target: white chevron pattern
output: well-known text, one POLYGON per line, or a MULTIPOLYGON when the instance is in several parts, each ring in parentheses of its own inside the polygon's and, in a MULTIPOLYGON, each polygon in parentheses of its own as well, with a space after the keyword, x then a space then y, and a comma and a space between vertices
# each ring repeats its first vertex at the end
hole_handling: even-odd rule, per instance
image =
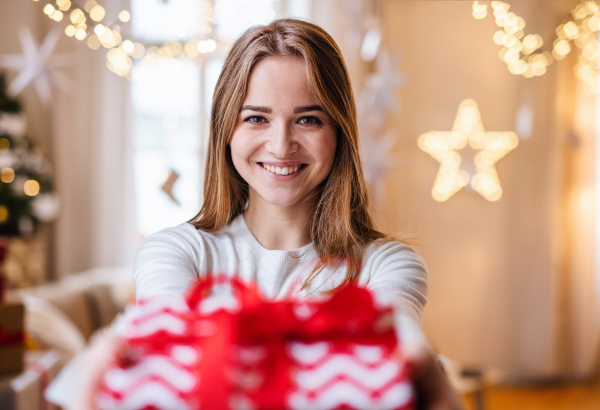
MULTIPOLYGON (((220 310, 236 314, 242 308, 235 296, 220 294, 202 300, 193 312, 183 298, 157 298, 141 301, 126 309, 119 327, 121 335, 134 346, 141 348, 145 353, 129 367, 111 367, 103 376, 103 386, 95 398, 99 410, 137 410, 148 408, 167 410, 197 410, 199 405, 198 389, 201 381, 198 367, 205 353, 200 348, 202 338, 210 337, 218 330, 211 316, 220 310), (198 343, 182 344, 188 337, 197 338, 198 343), (157 332, 163 335, 157 339, 152 338, 157 332)), ((293 365, 293 390, 288 395, 285 407, 294 410, 330 410, 347 407, 357 410, 412 410, 414 393, 402 363, 391 358, 389 349, 377 345, 343 344, 322 341, 313 343, 287 342, 286 352, 293 365)), ((255 393, 259 393, 271 366, 266 360, 270 356, 267 347, 262 345, 235 345, 231 358, 237 366, 225 372, 233 383, 235 393, 231 396, 230 405, 233 410, 246 410, 259 409, 260 405, 251 401, 255 393)), ((307 301, 295 306, 294 314, 302 321, 312 316, 314 307, 307 301)))
POLYGON ((288 404, 291 410, 330 410, 339 408, 345 406, 358 410, 390 410, 403 409, 405 405, 409 405, 412 395, 412 386, 408 383, 398 383, 394 385, 377 398, 365 393, 352 384, 344 381, 341 381, 336 383, 331 387, 321 394, 313 397, 309 394, 297 391, 292 393, 289 398, 288 404))
POLYGON ((126 410, 150 408, 154 408, 164 410, 191 410, 192 407, 174 390, 169 388, 163 384, 155 381, 148 381, 137 388, 122 398, 117 398, 105 393, 100 394, 96 403, 101 410, 126 410))
POLYGON ((123 393, 133 388, 143 379, 154 379, 163 381, 185 393, 189 392, 198 384, 195 376, 178 362, 167 356, 161 355, 145 355, 139 362, 132 366, 126 368, 116 367, 111 369, 105 373, 104 378, 105 385, 114 392, 123 393))
POLYGON ((341 352, 333 351, 331 345, 323 342, 313 343, 303 343, 295 342, 290 344, 288 351, 292 359, 296 361, 298 368, 295 374, 296 389, 289 397, 289 408, 296 410, 328 410, 346 406, 356 409, 370 409, 385 410, 409 408, 412 403, 412 386, 404 380, 403 370, 400 363, 387 357, 383 348, 378 346, 356 345, 349 347, 349 352, 341 352))

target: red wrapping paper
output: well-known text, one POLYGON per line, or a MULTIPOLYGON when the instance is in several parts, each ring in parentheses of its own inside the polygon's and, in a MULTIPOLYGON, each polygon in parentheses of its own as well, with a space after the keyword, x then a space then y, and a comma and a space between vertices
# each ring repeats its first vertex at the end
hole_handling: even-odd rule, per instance
POLYGON ((230 284, 233 290, 233 296, 208 296, 214 284, 214 278, 197 283, 184 302, 142 301, 125 315, 125 338, 129 347, 126 356, 117 366, 107 370, 97 397, 97 404, 100 409, 273 409, 324 409, 347 408, 413 409, 413 393, 403 360, 399 354, 391 308, 377 307, 370 293, 364 288, 347 286, 325 301, 268 301, 263 299, 256 288, 234 279, 230 284))

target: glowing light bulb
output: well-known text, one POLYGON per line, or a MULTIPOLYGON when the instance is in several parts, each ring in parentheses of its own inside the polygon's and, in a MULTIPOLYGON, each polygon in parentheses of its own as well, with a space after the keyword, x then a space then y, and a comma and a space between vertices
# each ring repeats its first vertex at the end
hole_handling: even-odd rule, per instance
POLYGON ((10 183, 14 181, 15 177, 15 173, 13 169, 8 167, 4 167, 0 172, 0 181, 4 183, 10 183))
POLYGON ((70 37, 72 37, 74 36, 76 32, 76 28, 72 25, 68 25, 65 29, 65 34, 70 37))
POLYGON ((38 182, 34 180, 27 180, 24 185, 23 189, 26 195, 31 196, 35 196, 39 193, 40 189, 40 186, 38 182))
POLYGON ((104 8, 100 5, 95 5, 90 11, 89 13, 92 20, 98 22, 102 20, 104 18, 106 13, 104 8))
POLYGON ((120 21, 125 23, 129 22, 131 18, 131 15, 128 10, 124 10, 120 12, 118 16, 120 21))

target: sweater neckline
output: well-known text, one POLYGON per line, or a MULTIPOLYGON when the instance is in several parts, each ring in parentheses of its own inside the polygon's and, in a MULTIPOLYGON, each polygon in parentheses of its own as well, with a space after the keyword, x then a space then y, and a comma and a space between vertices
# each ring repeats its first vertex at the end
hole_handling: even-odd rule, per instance
POLYGON ((300 248, 292 250, 271 250, 264 247, 257 240, 249 229, 245 221, 243 214, 239 214, 230 224, 234 231, 240 232, 242 238, 250 247, 254 252, 261 256, 274 258, 279 260, 283 260, 289 257, 299 258, 309 253, 313 250, 313 246, 312 242, 300 248))

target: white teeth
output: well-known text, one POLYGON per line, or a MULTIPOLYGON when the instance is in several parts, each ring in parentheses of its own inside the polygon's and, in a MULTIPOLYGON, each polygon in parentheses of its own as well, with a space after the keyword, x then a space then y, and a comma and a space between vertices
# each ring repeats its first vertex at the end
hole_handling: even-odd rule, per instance
POLYGON ((301 166, 289 167, 277 167, 263 163, 263 168, 270 172, 275 173, 278 175, 288 175, 297 172, 300 167, 301 166))

